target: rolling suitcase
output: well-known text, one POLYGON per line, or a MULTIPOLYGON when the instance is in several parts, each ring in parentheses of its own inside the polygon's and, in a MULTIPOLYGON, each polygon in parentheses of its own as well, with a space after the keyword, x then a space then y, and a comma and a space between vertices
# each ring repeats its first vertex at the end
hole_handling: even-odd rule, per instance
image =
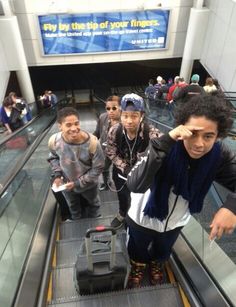
POLYGON ((116 230, 109 226, 99 226, 87 230, 85 240, 85 253, 82 248, 79 250, 83 251, 79 253, 75 265, 75 285, 77 290, 80 295, 92 294, 101 292, 125 289, 130 269, 129 260, 127 254, 126 248, 122 243, 117 241, 121 240, 121 236, 117 238, 116 230), (97 240, 93 241, 92 238, 95 234, 111 231, 110 240, 109 242, 106 235, 97 236, 97 240))

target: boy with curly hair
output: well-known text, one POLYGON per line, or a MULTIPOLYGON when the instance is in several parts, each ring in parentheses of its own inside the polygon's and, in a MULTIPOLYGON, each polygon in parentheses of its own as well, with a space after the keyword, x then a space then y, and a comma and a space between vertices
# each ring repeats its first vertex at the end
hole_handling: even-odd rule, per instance
POLYGON ((210 239, 221 237, 223 233, 232 233, 236 225, 236 154, 227 147, 220 139, 225 138, 233 122, 231 111, 221 98, 214 96, 205 96, 197 95, 191 99, 176 112, 176 127, 163 136, 151 140, 148 148, 143 156, 139 160, 128 175, 127 185, 130 190, 136 193, 131 193, 131 206, 127 216, 127 221, 129 234, 128 249, 131 260, 132 267, 129 279, 129 287, 139 287, 147 264, 149 264, 150 274, 150 283, 155 284, 160 283, 162 279, 161 263, 165 262, 169 257, 173 246, 181 230, 188 222, 192 214, 202 211, 204 199, 213 181, 216 181, 231 191, 224 204, 217 212, 212 220, 211 225, 210 239))

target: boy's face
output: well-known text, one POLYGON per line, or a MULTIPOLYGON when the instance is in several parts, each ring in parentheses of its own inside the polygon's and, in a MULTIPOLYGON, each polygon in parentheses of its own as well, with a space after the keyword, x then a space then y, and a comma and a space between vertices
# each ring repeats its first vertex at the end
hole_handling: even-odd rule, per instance
POLYGON ((62 120, 62 123, 58 124, 59 128, 61 131, 63 136, 67 142, 72 143, 78 141, 80 132, 80 123, 78 118, 74 115, 69 115, 62 120))
POLYGON ((202 129, 197 131, 191 130, 193 134, 188 138, 183 141, 186 150, 191 158, 195 159, 199 159, 210 151, 217 140, 218 132, 218 126, 216 122, 208 119, 204 116, 200 116, 196 117, 195 116, 191 116, 184 126, 189 126, 202 127, 202 129))
POLYGON ((136 132, 139 126, 141 119, 142 115, 141 112, 133 111, 123 111, 121 115, 121 121, 123 125, 126 130, 132 132, 136 132))
POLYGON ((118 101, 107 101, 106 104, 106 109, 109 119, 118 120, 120 119, 120 112, 121 114, 120 107, 118 101))

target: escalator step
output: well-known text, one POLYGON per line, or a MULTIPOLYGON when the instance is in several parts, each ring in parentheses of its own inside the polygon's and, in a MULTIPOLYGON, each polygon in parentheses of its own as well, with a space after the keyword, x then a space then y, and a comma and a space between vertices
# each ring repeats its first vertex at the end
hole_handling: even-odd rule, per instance
MULTIPOLYGON (((76 291, 74 277, 75 279, 75 268, 73 264, 69 265, 58 267, 52 270, 52 279, 53 283, 52 294, 52 300, 60 301, 61 300, 69 300, 73 297, 79 298, 79 296, 76 291)), ((143 287, 147 286, 151 286, 148 275, 148 267, 143 278, 142 285, 143 287)), ((168 276, 164 268, 163 282, 162 285, 168 284, 169 282, 168 276)), ((100 256, 103 257, 103 255, 100 256)))
POLYGON ((59 231, 59 236, 61 240, 76 238, 82 238, 84 237, 87 230, 87 229, 95 227, 101 225, 110 225, 111 222, 113 218, 113 216, 109 216, 111 217, 92 218, 82 219, 75 221, 69 221, 62 223, 61 223, 59 231))
POLYGON ((119 307, 150 306, 158 306, 173 307, 184 306, 180 296, 179 291, 177 285, 167 284, 162 285, 158 286, 145 287, 136 289, 132 289, 114 292, 110 292, 99 294, 94 295, 82 296, 73 295, 69 298, 63 298, 59 299, 48 304, 48 306, 55 307, 89 307, 93 306, 100 307, 119 307))

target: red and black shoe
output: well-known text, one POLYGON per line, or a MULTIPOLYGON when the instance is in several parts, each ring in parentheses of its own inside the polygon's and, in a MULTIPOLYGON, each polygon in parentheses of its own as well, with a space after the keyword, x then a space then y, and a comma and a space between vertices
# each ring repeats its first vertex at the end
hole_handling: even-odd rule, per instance
POLYGON ((131 269, 128 280, 128 284, 127 287, 130 288, 138 288, 141 286, 141 282, 143 278, 146 267, 146 264, 144 263, 134 262, 136 261, 131 260, 131 269))
POLYGON ((153 285, 161 284, 163 281, 163 268, 162 264, 161 264, 156 261, 151 261, 149 264, 149 275, 150 283, 153 285))

